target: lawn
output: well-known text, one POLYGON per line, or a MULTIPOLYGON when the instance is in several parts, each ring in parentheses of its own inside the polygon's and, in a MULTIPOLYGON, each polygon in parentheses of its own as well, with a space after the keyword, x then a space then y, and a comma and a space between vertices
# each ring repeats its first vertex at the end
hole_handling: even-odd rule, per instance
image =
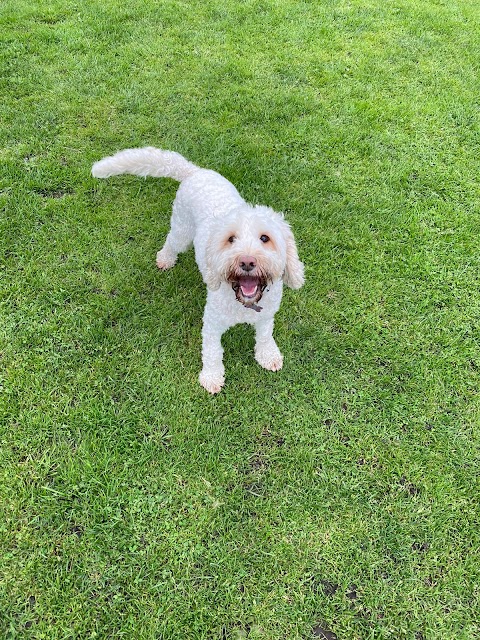
POLYGON ((480 182, 480 5, 473 0, 205 0, 201 2, 138 0, 3 0, 0 6, 0 138, 0 635, 2 639, 263 640, 327 639, 470 640, 480 637, 480 182), (274 333, 285 358, 283 371, 273 374, 255 364, 251 327, 237 326, 224 336, 226 384, 219 396, 210 396, 198 385, 204 288, 191 252, 181 256, 175 269, 160 274, 154 260, 168 230, 170 209, 177 186, 173 181, 122 176, 99 182, 90 176, 91 163, 122 148, 148 145, 176 150, 199 165, 223 172, 249 201, 284 211, 294 230, 307 281, 300 291, 286 290, 274 333))

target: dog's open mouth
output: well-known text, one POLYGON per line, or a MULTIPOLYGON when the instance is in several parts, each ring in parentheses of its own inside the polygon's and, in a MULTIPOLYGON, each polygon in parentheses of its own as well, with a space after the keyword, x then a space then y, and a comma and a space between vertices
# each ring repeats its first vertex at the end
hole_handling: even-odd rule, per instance
POLYGON ((253 307, 261 298, 267 283, 265 279, 258 276, 240 276, 231 279, 232 287, 236 295, 237 300, 247 307, 253 307))

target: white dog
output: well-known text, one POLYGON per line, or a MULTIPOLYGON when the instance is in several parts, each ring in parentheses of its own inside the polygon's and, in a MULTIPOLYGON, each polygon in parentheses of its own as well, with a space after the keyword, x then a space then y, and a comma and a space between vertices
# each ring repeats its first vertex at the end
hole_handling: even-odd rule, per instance
POLYGON ((93 164, 92 175, 99 178, 122 174, 131 174, 141 176, 169 177, 181 182, 173 206, 170 231, 163 247, 157 254, 157 266, 164 270, 173 266, 179 254, 194 246, 196 261, 208 290, 202 332, 202 370, 199 377, 200 384, 211 393, 218 393, 224 384, 223 350, 220 337, 226 330, 238 323, 254 324, 256 331, 255 358, 262 367, 274 371, 281 369, 284 360, 273 338, 274 316, 280 306, 283 283, 294 289, 300 288, 304 281, 304 268, 299 259, 293 235, 283 216, 264 206, 253 206, 246 203, 232 184, 218 173, 197 167, 175 152, 148 147, 140 149, 127 149, 93 164))

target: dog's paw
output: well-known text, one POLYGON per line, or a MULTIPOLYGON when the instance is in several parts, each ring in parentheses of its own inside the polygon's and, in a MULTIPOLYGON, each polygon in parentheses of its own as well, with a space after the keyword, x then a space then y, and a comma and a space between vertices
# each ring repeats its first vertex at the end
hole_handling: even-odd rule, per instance
POLYGON ((209 373, 202 371, 199 376, 199 382, 209 393, 214 394, 218 393, 224 385, 224 377, 215 374, 209 373))
POLYGON ((166 270, 174 266, 176 261, 176 257, 171 255, 163 249, 157 253, 156 258, 156 264, 158 268, 162 270, 166 270))
POLYGON ((281 369, 283 365, 283 356, 277 347, 276 349, 264 350, 257 350, 255 354, 255 358, 258 363, 264 368, 271 371, 277 371, 281 369))

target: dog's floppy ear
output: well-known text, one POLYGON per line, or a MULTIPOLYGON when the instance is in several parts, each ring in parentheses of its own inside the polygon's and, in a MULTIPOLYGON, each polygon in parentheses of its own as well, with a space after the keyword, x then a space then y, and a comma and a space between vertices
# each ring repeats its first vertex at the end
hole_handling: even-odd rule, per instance
POLYGON ((208 289, 215 291, 219 289, 221 284, 221 281, 215 271, 207 267, 207 268, 204 274, 204 281, 208 289))
MULTIPOLYGON (((205 283, 210 290, 215 291, 219 289, 221 284, 221 279, 218 270, 215 266, 215 260, 214 256, 215 252, 211 244, 207 242, 206 253, 206 267, 204 273, 202 274, 205 283)), ((218 261, 218 254, 217 259, 218 261)))
POLYGON ((286 264, 283 279, 284 283, 289 287, 293 289, 299 289, 304 283, 304 265, 300 260, 298 254, 293 234, 289 225, 282 219, 282 230, 286 246, 286 264))

